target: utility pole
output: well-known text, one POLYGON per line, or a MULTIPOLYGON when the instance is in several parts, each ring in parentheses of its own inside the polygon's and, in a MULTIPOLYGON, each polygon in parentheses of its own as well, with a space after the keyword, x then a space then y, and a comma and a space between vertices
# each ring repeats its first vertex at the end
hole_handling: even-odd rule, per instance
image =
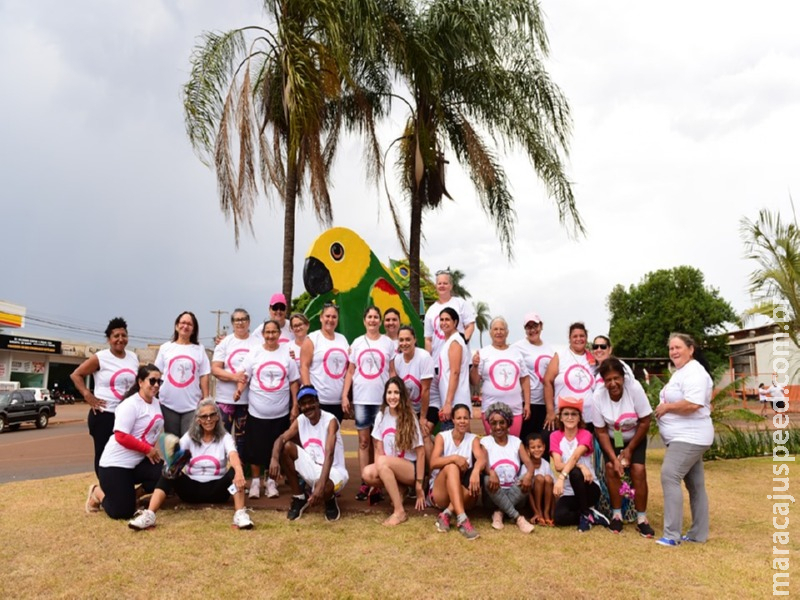
POLYGON ((228 311, 222 311, 224 310, 215 310, 209 311, 213 314, 217 314, 216 336, 218 337, 220 334, 220 319, 222 314, 228 314, 228 311))

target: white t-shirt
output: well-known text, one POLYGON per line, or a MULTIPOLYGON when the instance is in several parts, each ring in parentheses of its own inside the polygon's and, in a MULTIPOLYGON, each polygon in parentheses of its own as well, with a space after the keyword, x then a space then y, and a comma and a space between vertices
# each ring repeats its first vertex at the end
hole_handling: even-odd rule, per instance
POLYGON ((510 487, 517 484, 527 470, 521 460, 519 455, 521 443, 520 438, 509 434, 507 438, 507 442, 505 446, 498 445, 492 436, 488 435, 482 438, 480 442, 482 446, 486 449, 488 457, 488 465, 490 469, 495 471, 500 482, 500 487, 510 487))
MULTIPOLYGON (((624 372, 625 376, 625 381, 631 380, 632 381, 636 380, 633 371, 630 366, 626 363, 620 359, 624 372)), ((596 373, 595 378, 595 390, 604 385, 604 381, 602 377, 599 372, 599 363, 595 368, 596 373)))
POLYGON ((397 376, 403 379, 415 413, 419 415, 421 408, 421 389, 423 380, 432 380, 434 376, 434 365, 432 357, 426 350, 415 347, 413 356, 408 363, 402 353, 395 355, 393 360, 397 376))
POLYGON ((593 389, 595 380, 594 369, 594 359, 588 351, 581 355, 576 355, 567 347, 558 351, 557 355, 559 359, 559 371, 554 381, 554 405, 557 413, 560 397, 572 397, 578 399, 583 399, 583 414, 584 422, 593 422, 594 417, 593 398, 593 389))
MULTIPOLYGON (((222 362, 224 370, 230 373, 241 372, 243 362, 251 350, 260 346, 251 335, 244 339, 237 338, 233 333, 223 339, 216 347, 213 354, 212 362, 222 362)), ((237 403, 233 398, 237 386, 236 382, 218 380, 216 384, 216 399, 217 403, 246 405, 248 401, 248 391, 246 387, 237 403)))
POLYGON ((659 430, 664 443, 681 442, 704 446, 711 445, 714 438, 714 430, 710 416, 713 381, 701 364, 695 360, 691 360, 673 373, 669 381, 662 389, 660 395, 660 403, 671 403, 686 400, 702 407, 687 415, 680 415, 673 412, 666 413, 658 420, 659 430))
POLYGON ((309 333, 308 338, 313 345, 314 349, 309 371, 310 381, 317 391, 320 405, 341 405, 341 400, 345 377, 349 363, 348 356, 348 342, 342 334, 334 331, 334 339, 330 340, 325 337, 321 330, 309 333))
POLYGON ((509 406, 515 416, 523 413, 523 400, 520 379, 529 375, 525 365, 522 351, 516 346, 510 346, 504 350, 498 349, 493 346, 486 346, 479 351, 480 361, 477 368, 481 381, 482 411, 484 411, 495 402, 503 402, 509 406))
POLYGON ((184 413, 193 412, 202 398, 202 392, 200 386, 200 378, 211 373, 210 363, 203 344, 179 344, 175 342, 166 342, 160 346, 154 365, 159 368, 163 375, 164 383, 159 390, 159 399, 162 405, 178 413, 184 413))
POLYGON ((281 345, 274 351, 269 351, 262 347, 254 349, 250 352, 242 365, 242 369, 249 379, 249 414, 261 419, 275 419, 288 415, 290 411, 292 403, 290 388, 291 383, 299 380, 299 372, 295 362, 290 356, 286 345, 281 345))
POLYGON ((300 365, 301 346, 297 344, 296 339, 291 341, 287 342, 287 346, 291 356, 293 356, 299 373, 300 365))
POLYGON ((474 309, 470 303, 459 297, 453 296, 446 302, 442 303, 438 300, 431 305, 426 312, 424 322, 424 338, 431 338, 431 354, 435 361, 439 357, 442 346, 445 341, 445 336, 439 327, 439 316, 442 310, 447 307, 453 308, 459 314, 459 322, 457 326, 457 332, 464 333, 465 327, 475 321, 474 309))
POLYGON ((539 346, 532 344, 525 338, 514 343, 514 346, 519 348, 523 354, 526 369, 530 376, 531 400, 531 405, 544 405, 544 387, 543 382, 545 373, 554 353, 553 349, 547 344, 543 343, 539 346))
POLYGON ((195 443, 186 432, 181 438, 179 443, 181 448, 191 452, 191 458, 185 469, 185 474, 193 480, 202 483, 216 480, 221 478, 226 474, 228 458, 231 452, 236 452, 235 443, 232 436, 227 431, 219 441, 195 443))
POLYGON ((370 340, 364 335, 357 338, 350 347, 349 360, 355 367, 352 383, 353 395, 353 403, 361 405, 382 405, 384 388, 390 372, 389 366, 394 354, 394 348, 391 340, 383 334, 376 340, 370 340))
MULTIPOLYGON (((567 463, 580 444, 589 449, 578 460, 575 469, 579 465, 583 465, 591 471, 593 475, 593 484, 598 485, 597 478, 593 465, 593 451, 594 441, 591 433, 587 430, 583 429, 578 429, 576 436, 572 440, 568 440, 562 431, 555 431, 550 434, 550 445, 551 453, 557 453, 561 455, 563 463, 567 463)), ((563 496, 573 496, 574 492, 568 477, 563 481, 563 496)))
POLYGON ((94 382, 94 396, 105 401, 106 405, 101 411, 114 413, 125 394, 133 385, 136 381, 136 375, 140 364, 135 353, 126 350, 124 358, 117 358, 108 348, 96 353, 100 367, 98 371, 93 374, 94 382))
POLYGON ((604 385, 595 389, 594 396, 595 407, 593 424, 596 428, 607 427, 613 443, 613 431, 620 431, 625 442, 630 441, 635 434, 639 420, 651 414, 652 410, 646 395, 640 384, 636 380, 629 381, 626 375, 622 396, 619 401, 613 401, 604 385))
MULTIPOLYGON (((164 425, 163 418, 158 398, 154 398, 151 403, 147 403, 139 394, 135 394, 120 403, 115 412, 114 430, 129 434, 141 441, 145 442, 151 446, 155 445, 164 425)), ((99 467, 116 467, 132 469, 144 459, 145 455, 140 452, 126 448, 117 442, 115 436, 111 436, 106 445, 99 462, 99 467)))
POLYGON ((540 475, 545 477, 548 476, 553 477, 553 473, 549 461, 543 457, 541 460, 540 465, 534 469, 534 477, 540 475))
POLYGON ((413 449, 400 451, 395 445, 395 439, 397 424, 396 416, 392 416, 388 407, 376 415, 372 435, 373 438, 382 442, 384 452, 387 456, 394 457, 404 458, 412 462, 416 462, 416 448, 423 446, 423 440, 419 423, 417 419, 413 419, 416 433, 414 445, 413 449))
POLYGON ((460 404, 471 406, 471 397, 469 385, 469 367, 471 360, 471 356, 467 347, 462 338, 458 333, 453 333, 444 343, 441 349, 441 353, 438 359, 439 375, 439 396, 440 402, 439 407, 443 406, 447 399, 450 383, 450 376, 451 370, 449 356, 449 349, 451 344, 457 344, 462 348, 461 366, 456 388, 451 407, 452 408, 460 404))
MULTIPOLYGON (((322 466, 324 463, 329 424, 337 417, 323 410, 319 420, 316 425, 312 425, 309 419, 303 414, 298 415, 298 434, 302 446, 312 458, 316 464, 322 466)), ((346 473, 346 469, 341 428, 337 429, 332 467, 346 473)))
MULTIPOLYGON (((296 339, 287 318, 280 330, 280 334, 278 342, 280 344, 285 344, 296 339)), ((252 337, 258 346, 263 346, 265 340, 263 334, 263 324, 271 319, 267 318, 260 324, 256 328, 251 334, 251 339, 252 337)))
MULTIPOLYGON (((460 444, 456 445, 452 438, 453 430, 439 432, 437 436, 442 438, 443 444, 442 457, 455 456, 460 456, 466 459, 469 468, 473 467, 474 461, 472 450, 473 443, 477 436, 470 432, 466 432, 460 444)), ((429 480, 429 489, 433 489, 434 482, 441 469, 436 469, 431 472, 429 480)))

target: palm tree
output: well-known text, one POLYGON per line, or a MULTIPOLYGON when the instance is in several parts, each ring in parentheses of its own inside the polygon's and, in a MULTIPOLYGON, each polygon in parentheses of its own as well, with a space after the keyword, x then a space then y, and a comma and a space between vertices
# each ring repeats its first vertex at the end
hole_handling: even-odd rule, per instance
MULTIPOLYGON (((495 226, 504 251, 511 259, 515 219, 514 202, 498 147, 521 149, 531 160, 534 170, 557 203, 561 222, 571 221, 576 233, 584 232, 561 158, 567 154, 570 119, 567 101, 546 71, 542 62, 548 52, 548 42, 538 2, 527 0, 431 0, 423 4, 394 2, 399 15, 395 15, 399 44, 389 45, 390 58, 410 97, 404 99, 409 112, 399 146, 398 165, 405 197, 410 202, 410 227, 408 239, 400 238, 409 256, 411 274, 410 293, 412 303, 418 303, 420 246, 424 213, 439 206, 444 196, 450 198, 445 185, 446 150, 453 155, 470 175, 482 208, 495 226)), ((396 229, 401 230, 395 206, 390 198, 396 229)))
POLYGON ((216 170, 221 210, 233 220, 237 246, 242 225, 252 231, 253 209, 261 191, 271 201, 276 190, 284 206, 283 293, 291 299, 293 283, 295 216, 297 201, 308 191, 315 215, 323 226, 332 223, 332 210, 328 189, 329 172, 341 128, 355 127, 368 138, 365 163, 377 178, 382 164, 373 126, 388 90, 383 68, 372 59, 375 42, 371 37, 379 17, 376 4, 371 1, 349 3, 336 0, 264 0, 264 8, 271 26, 252 25, 225 32, 204 32, 191 58, 191 75, 184 89, 184 109, 188 137, 201 158, 216 170))
POLYGON ((760 210, 757 220, 742 219, 740 228, 746 249, 747 257, 755 261, 758 266, 750 275, 749 290, 756 302, 755 306, 748 311, 751 314, 761 314, 773 320, 779 320, 784 326, 784 332, 789 335, 796 347, 800 347, 800 277, 800 231, 796 222, 784 222, 779 213, 773 213, 767 210, 760 210), (777 318, 776 310, 779 306, 783 308, 779 311, 781 318, 777 318))
POLYGON ((479 336, 480 346, 483 347, 483 340, 482 338, 483 332, 489 329, 490 319, 490 310, 488 304, 482 301, 473 302, 473 306, 475 313, 475 325, 479 332, 479 336))
POLYGON ((471 294, 463 285, 463 281, 465 277, 465 273, 457 269, 452 269, 448 266, 448 270, 450 273, 452 284, 452 295, 467 299, 471 298, 471 294))

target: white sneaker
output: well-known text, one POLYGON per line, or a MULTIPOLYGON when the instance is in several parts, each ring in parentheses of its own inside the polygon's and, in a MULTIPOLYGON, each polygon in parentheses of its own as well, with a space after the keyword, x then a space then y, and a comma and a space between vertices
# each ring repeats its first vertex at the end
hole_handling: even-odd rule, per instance
POLYGON ((154 512, 147 509, 136 512, 133 519, 131 519, 128 523, 129 528, 136 530, 145 530, 154 527, 156 523, 156 516, 154 512))
POLYGON ((266 498, 275 498, 279 497, 279 494, 276 483, 273 479, 269 478, 266 481, 266 498))
POLYGON ((503 515, 502 511, 494 511, 492 517, 492 521, 491 526, 496 530, 501 530, 504 528, 503 519, 503 515))
POLYGON ((257 499, 260 497, 260 493, 261 483, 260 478, 254 478, 251 483, 248 497, 252 499, 257 499))
POLYGON ((250 518, 246 508, 243 508, 236 511, 233 518, 233 524, 240 529, 252 529, 254 525, 250 518))
POLYGON ((528 534, 534 531, 534 526, 524 517, 521 514, 517 519, 516 523, 520 531, 525 534, 528 534))

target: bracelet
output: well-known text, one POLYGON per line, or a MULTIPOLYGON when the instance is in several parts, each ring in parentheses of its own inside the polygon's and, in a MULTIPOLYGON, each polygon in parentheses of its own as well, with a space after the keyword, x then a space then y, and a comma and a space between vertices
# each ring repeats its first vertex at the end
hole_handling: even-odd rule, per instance
POLYGON ((559 476, 560 479, 565 480, 567 478, 568 474, 561 472, 559 476))
POLYGON ((418 483, 422 484, 423 482, 423 478, 417 478, 419 479, 414 480, 418 483))

